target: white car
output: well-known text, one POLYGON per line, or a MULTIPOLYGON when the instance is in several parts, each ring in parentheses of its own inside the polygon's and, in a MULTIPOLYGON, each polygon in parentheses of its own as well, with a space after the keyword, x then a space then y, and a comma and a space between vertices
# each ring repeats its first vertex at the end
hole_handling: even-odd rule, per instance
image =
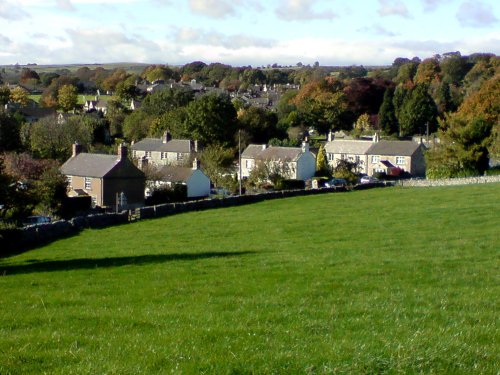
POLYGON ((363 176, 360 181, 361 184, 374 183, 376 183, 380 181, 376 178, 371 176, 363 176))

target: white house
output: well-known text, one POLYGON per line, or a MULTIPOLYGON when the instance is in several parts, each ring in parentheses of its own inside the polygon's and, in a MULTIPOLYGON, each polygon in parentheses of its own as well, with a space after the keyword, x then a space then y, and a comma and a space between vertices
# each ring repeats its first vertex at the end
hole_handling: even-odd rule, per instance
POLYGON ((366 173, 368 164, 368 155, 367 153, 369 149, 373 144, 373 140, 356 140, 334 139, 332 132, 330 132, 328 136, 328 141, 324 147, 329 166, 333 168, 337 165, 340 160, 347 160, 351 162, 357 162, 359 172, 366 173))
POLYGON ((302 147, 283 147, 269 146, 265 144, 261 145, 250 144, 241 155, 241 174, 242 178, 249 177, 252 170, 260 163, 278 163, 287 173, 285 177, 290 179, 307 180, 314 176, 316 167, 316 159, 313 153, 309 149, 309 142, 303 142, 302 147))
POLYGON ((187 186, 187 198, 196 198, 205 197, 210 195, 210 187, 211 183, 209 178, 205 175, 200 168, 199 160, 194 159, 192 168, 175 166, 164 166, 160 168, 159 173, 160 176, 158 180, 154 182, 154 186, 158 187, 165 186, 171 187, 176 184, 182 184, 187 186))

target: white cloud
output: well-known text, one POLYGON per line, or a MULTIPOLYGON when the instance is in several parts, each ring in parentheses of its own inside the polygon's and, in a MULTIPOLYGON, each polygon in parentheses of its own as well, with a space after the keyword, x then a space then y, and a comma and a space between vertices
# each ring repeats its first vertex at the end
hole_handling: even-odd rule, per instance
POLYGON ((287 21, 304 20, 332 19, 338 16, 330 10, 325 10, 317 11, 313 9, 314 6, 317 0, 282 0, 276 9, 276 15, 280 18, 287 21))
POLYGON ((172 39, 177 41, 181 44, 204 44, 212 46, 221 46, 228 49, 237 49, 249 47, 272 47, 276 42, 270 39, 256 37, 240 33, 231 35, 214 31, 205 31, 200 29, 190 28, 182 28, 174 31, 172 39))
POLYGON ((386 16, 395 15, 407 18, 409 18, 409 12, 405 4, 400 0, 379 0, 379 8, 378 12, 380 16, 386 16))
POLYGON ((70 0, 57 0, 57 6, 63 10, 70 11, 74 11, 75 9, 73 5, 70 0))
POLYGON ((1 18, 13 21, 16 20, 24 19, 29 17, 29 15, 22 7, 17 4, 13 2, 2 0, 0 3, 0 18, 1 18))
POLYGON ((359 29, 358 31, 365 32, 381 36, 393 37, 399 35, 387 29, 380 25, 377 24, 370 27, 364 27, 359 29))
POLYGON ((235 13, 235 2, 228 0, 189 0, 189 5, 191 10, 195 13, 201 14, 209 17, 216 18, 223 18, 227 16, 235 13))
POLYGON ((457 18, 462 26, 475 27, 481 28, 490 26, 498 22, 491 5, 485 3, 480 1, 464 1, 461 5, 457 13, 457 18))

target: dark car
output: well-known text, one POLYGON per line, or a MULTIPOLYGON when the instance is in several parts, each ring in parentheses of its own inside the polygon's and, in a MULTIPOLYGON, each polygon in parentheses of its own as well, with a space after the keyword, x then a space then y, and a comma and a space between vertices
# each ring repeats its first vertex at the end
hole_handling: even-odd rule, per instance
POLYGON ((339 178, 335 178, 325 182, 325 187, 345 187, 347 186, 347 182, 345 179, 339 178))

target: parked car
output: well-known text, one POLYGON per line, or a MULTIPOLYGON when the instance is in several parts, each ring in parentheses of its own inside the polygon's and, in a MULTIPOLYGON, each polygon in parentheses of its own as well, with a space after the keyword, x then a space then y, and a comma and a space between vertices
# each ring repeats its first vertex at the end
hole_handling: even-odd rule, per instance
POLYGON ((339 178, 335 178, 325 182, 325 187, 345 187, 347 186, 347 182, 345 179, 339 178))
POLYGON ((32 216, 30 216, 26 218, 23 222, 23 225, 26 226, 42 224, 49 223, 51 222, 51 218, 46 216, 36 215, 32 216))
POLYGON ((363 184, 372 183, 376 183, 380 181, 376 178, 371 176, 364 176, 360 179, 360 183, 363 184))

